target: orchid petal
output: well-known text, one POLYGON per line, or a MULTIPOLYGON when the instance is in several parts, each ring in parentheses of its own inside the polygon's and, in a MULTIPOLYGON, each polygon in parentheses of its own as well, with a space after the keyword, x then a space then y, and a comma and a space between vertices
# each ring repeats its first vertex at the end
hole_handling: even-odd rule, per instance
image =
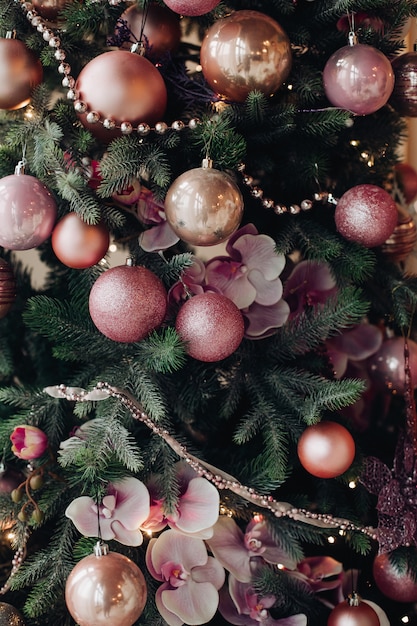
POLYGON ((349 359, 353 361, 360 361, 366 359, 378 351, 382 344, 383 338, 383 333, 378 327, 367 323, 363 323, 353 329, 345 331, 340 335, 334 337, 329 340, 330 345, 335 349, 346 354, 349 359))
POLYGON ((206 281, 209 286, 214 288, 234 302, 238 308, 242 309, 247 307, 256 299, 256 289, 248 280, 246 268, 244 268, 239 264, 234 262, 228 257, 216 257, 206 264, 206 281))
POLYGON ((167 515, 168 524, 173 526, 184 532, 194 533, 209 528, 215 524, 219 515, 219 494, 216 488, 204 478, 200 477, 196 477, 191 480, 185 493, 181 496, 178 508, 179 518, 171 523, 169 515, 167 515))
MULTIPOLYGON (((72 501, 66 509, 65 514, 72 521, 79 532, 86 537, 98 537, 99 535, 97 512, 95 508, 95 504, 93 499, 87 496, 80 496, 72 501)), ((112 539, 114 535, 110 528, 110 522, 104 520, 100 520, 100 528, 101 534, 104 540, 108 540, 112 539)))
POLYGON ((139 244, 144 251, 148 252, 154 252, 168 249, 179 241, 179 237, 174 232, 168 222, 164 221, 157 225, 142 232, 139 237, 139 244))
POLYGON ((242 261, 249 270, 256 269, 260 269, 264 275, 266 280, 273 280, 279 276, 285 266, 285 259, 284 255, 276 253, 275 246, 275 242, 270 236, 262 234, 253 235, 249 234, 245 234, 237 239, 232 248, 239 251, 242 261))
POLYGON ((163 599, 163 595, 170 586, 167 584, 162 584, 157 590, 155 596, 155 600, 156 606, 160 614, 165 621, 169 626, 182 626, 184 623, 184 621, 174 613, 168 610, 165 605, 163 599))
POLYGON ((214 535, 207 542, 211 550, 220 563, 241 582, 250 582, 251 578, 250 562, 248 553, 244 546, 244 537, 242 532, 233 519, 223 516, 221 516, 214 527, 214 535))
POLYGON ((255 301, 259 304, 267 306, 274 304, 282 298, 283 289, 281 281, 278 277, 273 280, 267 280, 261 270, 254 269, 249 271, 247 278, 249 282, 253 285, 256 291, 256 296, 255 301))
POLYGON ((226 251, 233 259, 237 260, 241 260, 240 252, 236 249, 234 247, 235 242, 241 237, 246 234, 253 235, 257 235, 259 234, 254 224, 251 223, 244 226, 231 235, 227 242, 226 251))
POLYGON ((183 535, 173 530, 168 530, 163 532, 152 546, 150 556, 153 568, 159 575, 164 564, 168 559, 182 564, 185 570, 190 572, 192 568, 198 565, 206 565, 208 556, 204 542, 200 539, 183 535))
POLYGON ((124 545, 131 546, 138 546, 142 545, 143 541, 143 535, 139 529, 135 530, 127 530, 119 520, 113 520, 110 525, 113 533, 114 539, 124 545))
POLYGON ((112 484, 112 488, 117 492, 117 504, 112 518, 119 520, 127 530, 137 530, 142 523, 146 520, 149 515, 150 509, 150 498, 149 493, 145 485, 140 481, 133 477, 127 477, 120 481, 112 484))
POLYGON ((288 304, 283 299, 271 306, 263 306, 255 302, 247 310, 243 311, 244 317, 248 323, 245 329, 245 337, 252 339, 262 339, 274 333, 276 329, 282 326, 287 321, 290 311, 288 304))
POLYGON ((201 566, 197 566, 193 568, 192 573, 192 577, 195 582, 209 582, 218 590, 223 586, 225 579, 225 571, 222 565, 214 558, 209 556, 205 565, 201 566))
POLYGON ((161 595, 161 599, 167 610, 176 615, 184 622, 191 626, 205 624, 211 620, 215 614, 218 606, 219 600, 218 592, 212 584, 208 582, 195 583, 192 579, 188 584, 173 590, 169 589, 164 590, 161 595))

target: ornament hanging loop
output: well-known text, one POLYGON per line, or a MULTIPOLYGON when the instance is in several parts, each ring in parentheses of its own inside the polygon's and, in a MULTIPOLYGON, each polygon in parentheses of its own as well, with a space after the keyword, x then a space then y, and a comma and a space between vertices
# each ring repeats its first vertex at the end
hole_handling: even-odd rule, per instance
POLYGON ((356 34, 355 31, 355 22, 354 18, 356 14, 352 11, 351 13, 347 15, 349 24, 348 43, 351 46, 355 45, 358 43, 358 39, 356 34))

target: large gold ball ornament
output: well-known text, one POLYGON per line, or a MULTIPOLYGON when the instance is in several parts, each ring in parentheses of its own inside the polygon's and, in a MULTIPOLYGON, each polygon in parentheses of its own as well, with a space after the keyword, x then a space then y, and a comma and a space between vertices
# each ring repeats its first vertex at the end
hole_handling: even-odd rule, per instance
POLYGON ((165 200, 165 212, 168 223, 181 240, 191 245, 202 246, 211 246, 223 242, 239 227, 243 212, 243 197, 238 187, 228 175, 218 170, 207 167, 201 167, 186 171, 175 180, 167 192, 165 200))
POLYGON ((253 10, 240 10, 225 18, 218 20, 209 29, 202 43, 200 58, 203 75, 215 93, 231 101, 243 102, 251 90, 258 90, 268 96, 274 94, 280 87, 288 76, 291 69, 292 61, 290 42, 288 36, 279 24, 269 16, 253 10))
POLYGON ((75 89, 77 99, 75 105, 80 121, 94 136, 105 142, 122 135, 121 125, 128 122, 134 127, 141 123, 153 124, 163 119, 167 102, 167 92, 163 78, 154 65, 144 57, 126 50, 113 50, 101 54, 91 60, 81 71, 76 82, 75 89), (82 105, 86 105, 85 113, 82 105))
POLYGON ((25 106, 29 103, 33 89, 42 82, 43 76, 43 69, 39 60, 21 40, 10 38, 0 38, 0 109, 13 110, 21 108, 25 106))

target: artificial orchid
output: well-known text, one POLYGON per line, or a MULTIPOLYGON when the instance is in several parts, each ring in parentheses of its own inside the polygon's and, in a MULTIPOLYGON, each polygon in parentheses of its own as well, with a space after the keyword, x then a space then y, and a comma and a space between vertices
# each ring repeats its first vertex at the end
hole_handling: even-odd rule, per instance
POLYGON ((140 481, 133 477, 127 477, 117 482, 109 483, 106 494, 99 505, 89 496, 82 496, 73 500, 65 511, 65 515, 70 518, 80 533, 88 537, 95 537, 99 536, 106 541, 113 539, 125 545, 138 546, 143 543, 143 536, 140 530, 140 526, 149 515, 150 505, 150 497, 146 486, 140 481))
POLYGON ((219 600, 218 590, 223 586, 225 578, 225 572, 219 561, 208 555, 204 541, 199 538, 186 536, 171 529, 165 531, 157 538, 150 541, 146 554, 146 564, 151 575, 157 580, 162 582, 156 593, 155 599, 158 610, 165 621, 171 626, 180 626, 184 623, 194 625, 204 624, 210 621, 217 611, 219 600))
POLYGON ((24 460, 30 460, 38 458, 42 456, 48 447, 48 437, 42 430, 34 426, 24 424, 16 426, 10 436, 10 438, 12 445, 11 449, 15 456, 24 460))
POLYGON ((139 244, 145 251, 149 252, 162 251, 176 244, 180 239, 174 232, 166 219, 164 205, 156 200, 151 191, 142 186, 139 195, 136 207, 136 214, 141 223, 150 227, 139 236, 139 244))
POLYGON ((179 498, 177 509, 173 512, 164 512, 164 501, 158 497, 155 481, 151 481, 148 485, 151 497, 150 515, 142 525, 142 529, 155 532, 163 529, 166 525, 182 533, 205 539, 211 537, 213 533, 212 529, 219 516, 219 494, 216 488, 206 479, 200 476, 184 462, 176 463, 179 498))
POLYGON ((205 291, 205 265, 202 260, 195 256, 193 256, 191 265, 185 269, 181 276, 181 280, 175 283, 168 292, 168 302, 174 306, 182 303, 188 298, 190 294, 196 295, 205 291))
POLYGON ((295 572, 290 572, 290 575, 295 577, 304 582, 314 593, 319 594, 317 597, 329 608, 334 608, 336 605, 344 600, 344 591, 343 586, 345 579, 345 575, 342 563, 329 556, 315 556, 311 557, 307 557, 297 564, 297 568, 295 572))
POLYGON ((294 268, 285 283, 283 296, 290 308, 290 317, 293 317, 303 312, 306 308, 325 303, 329 297, 337 293, 337 289, 335 280, 327 264, 314 261, 300 261, 294 268))

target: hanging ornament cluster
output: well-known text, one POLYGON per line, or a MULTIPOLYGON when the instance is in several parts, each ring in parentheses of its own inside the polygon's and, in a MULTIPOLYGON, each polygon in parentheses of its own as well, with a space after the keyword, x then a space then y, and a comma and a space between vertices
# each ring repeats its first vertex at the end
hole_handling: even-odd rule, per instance
POLYGON ((373 570, 372 570, 374 581, 379 590, 388 598, 398 602, 417 602, 417 583, 410 572, 405 572, 399 571, 391 561, 389 553, 383 553, 376 556, 373 563, 373 570))
POLYGON ((411 51, 393 58, 392 65, 395 78, 395 83, 390 102, 395 110, 403 116, 417 117, 417 51, 411 51))
POLYGON ((153 58, 159 58, 163 56, 168 52, 174 52, 178 49, 181 38, 181 29, 179 17, 167 8, 154 3, 150 3, 146 11, 135 4, 132 5, 121 15, 120 20, 125 23, 131 34, 129 41, 125 42, 122 47, 126 48, 132 44, 143 40, 146 50, 146 54, 153 58))
POLYGON ((355 443, 353 438, 349 431, 339 423, 328 421, 322 421, 306 428, 299 439, 297 447, 297 451, 300 462, 304 469, 314 476, 321 478, 334 478, 342 474, 349 468, 353 461, 355 456, 355 443))
POLYGON ((66 266, 77 269, 82 269, 90 267, 96 264, 104 257, 108 250, 110 239, 109 231, 103 223, 95 225, 88 224, 81 219, 75 212, 71 212, 61 219, 55 227, 52 233, 51 242, 54 252, 58 259, 66 266))
POLYGON ((204 77, 214 92, 222 97, 235 102, 243 102, 251 90, 258 90, 268 96, 272 95, 279 89, 290 73, 292 62, 290 42, 288 36, 279 24, 269 16, 253 10, 239 10, 225 18, 217 20, 208 30, 202 43, 200 54, 200 61, 204 77))
POLYGON ((344 601, 338 604, 332 611, 327 622, 327 626, 380 626, 380 621, 378 615, 371 605, 364 601, 354 592, 344 601))
POLYGON ((0 318, 5 317, 14 303, 16 296, 16 283, 12 268, 4 259, 0 258, 0 318))
POLYGON ((114 267, 104 272, 96 281, 91 290, 89 298, 89 307, 90 315, 94 324, 101 333, 112 340, 125 343, 135 342, 144 338, 153 330, 160 326, 165 317, 167 306, 167 293, 161 280, 152 272, 145 267, 132 265, 129 258, 128 263, 123 266, 114 267))
POLYGON ((203 15, 209 12, 215 8, 220 2, 220 0, 164 0, 165 5, 175 12, 181 15, 188 16, 198 16, 203 15))
POLYGON ((12 33, 8 32, 5 38, 0 38, 0 109, 13 110, 21 108, 25 106, 29 103, 33 89, 41 83, 43 79, 43 71, 42 66, 39 60, 23 42, 17 39, 13 38, 12 33))

